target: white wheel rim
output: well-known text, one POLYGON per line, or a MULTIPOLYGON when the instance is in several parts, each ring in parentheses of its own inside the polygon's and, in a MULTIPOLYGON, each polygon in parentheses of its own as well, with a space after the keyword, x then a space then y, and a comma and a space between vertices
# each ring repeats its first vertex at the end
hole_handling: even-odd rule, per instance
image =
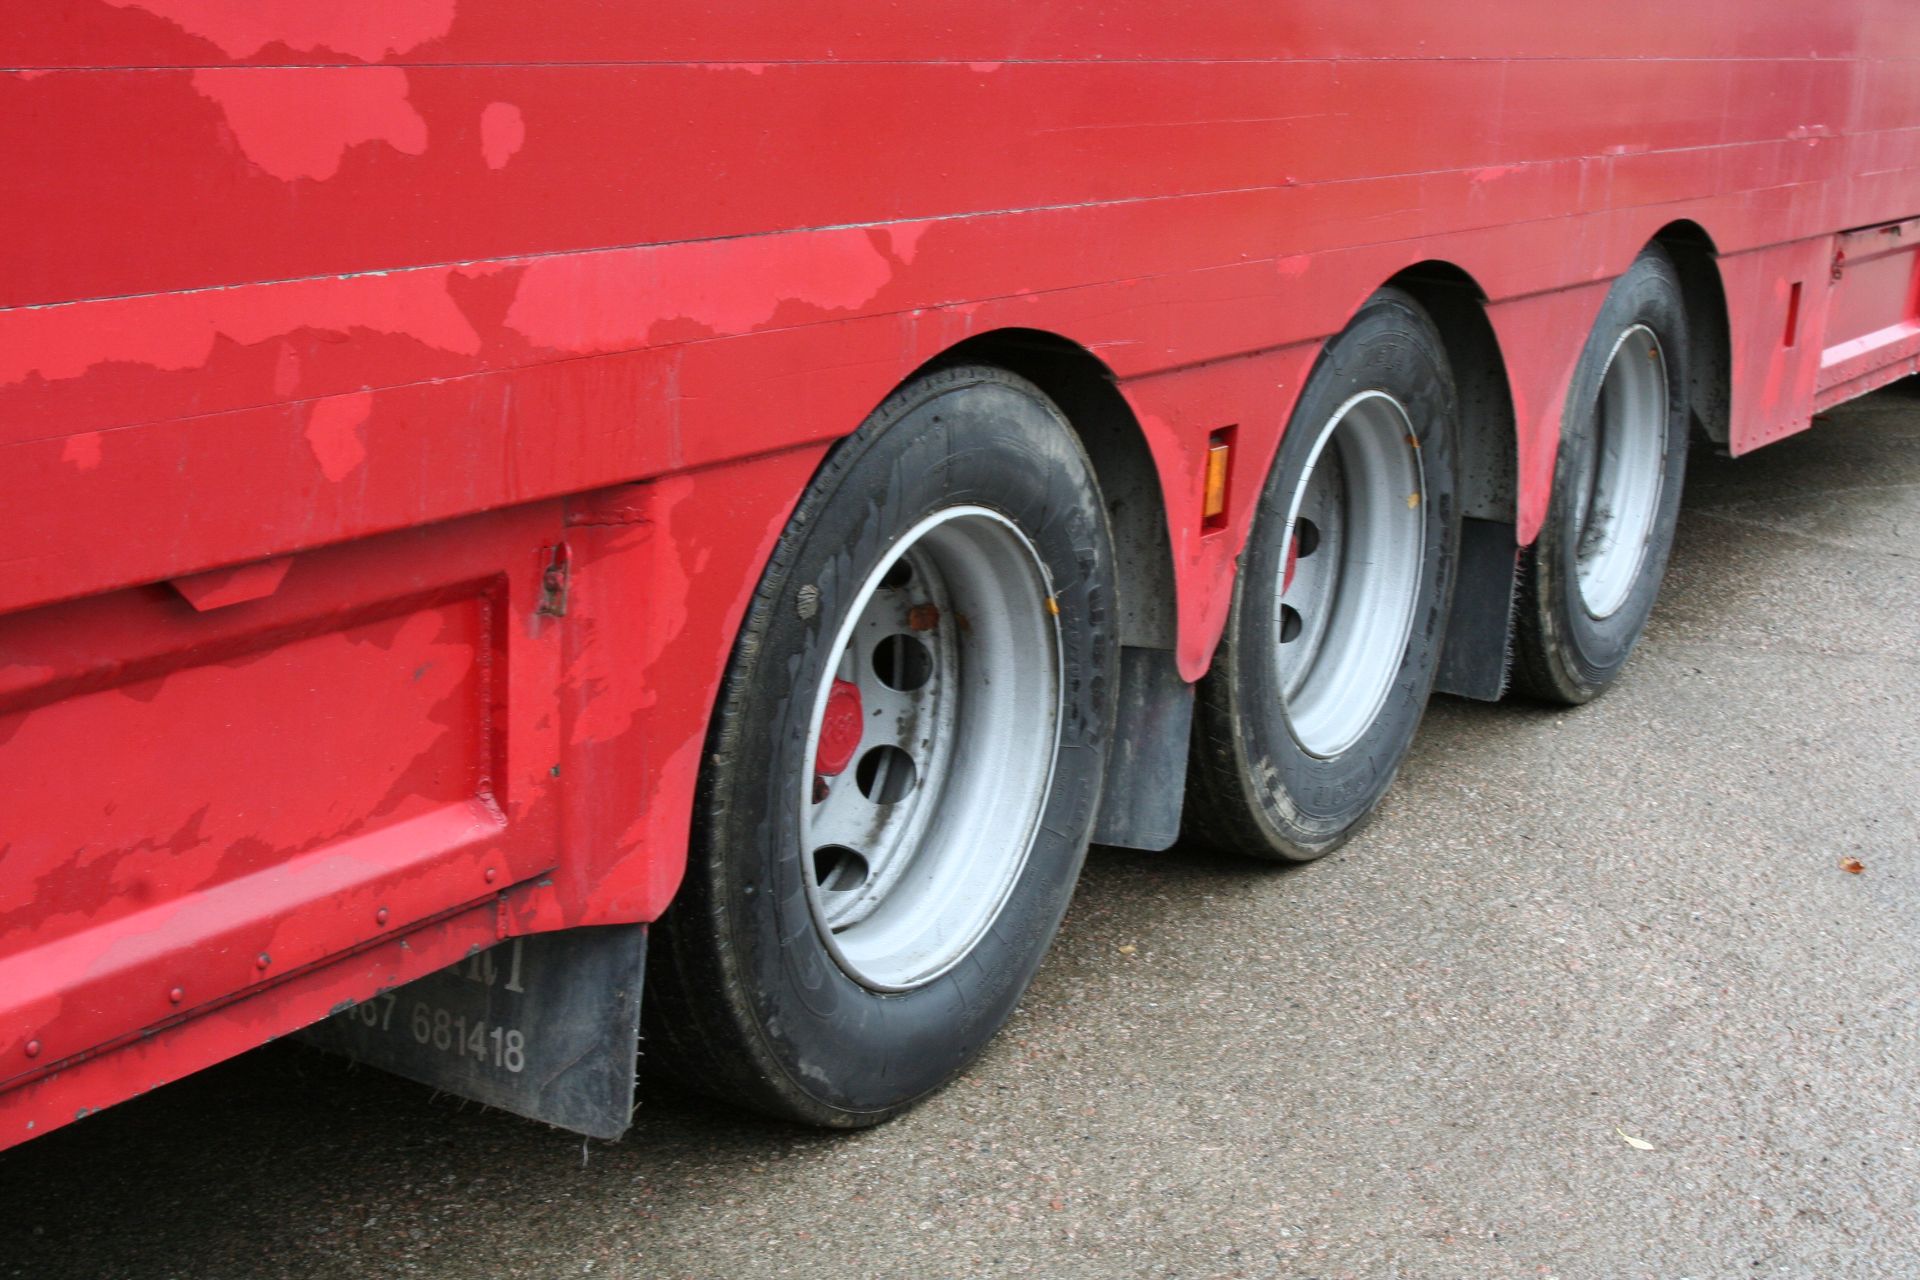
POLYGON ((1419 595, 1424 557, 1426 492, 1418 444, 1404 406, 1385 391, 1367 391, 1349 399, 1322 425, 1291 499, 1285 529, 1285 554, 1272 619, 1278 652, 1277 665, 1286 717, 1295 739, 1308 753, 1328 759, 1349 749, 1376 720, 1402 665, 1419 595))
POLYGON ((1051 783, 1061 722, 1062 678, 1058 624, 1044 568, 1028 538, 1003 515, 980 506, 957 506, 932 515, 904 535, 862 584, 831 651, 830 674, 815 697, 800 788, 803 878, 817 931, 845 972, 872 989, 897 992, 930 983, 960 962, 994 923, 1027 862, 1051 783), (848 684, 858 693, 857 747, 848 717, 848 684))
POLYGON ((1623 606, 1635 586, 1655 524, 1664 473, 1669 397, 1664 353, 1655 334, 1644 325, 1626 328, 1614 345, 1591 412, 1591 429, 1575 439, 1572 523, 1577 584, 1584 608, 1595 619, 1609 618, 1623 606))

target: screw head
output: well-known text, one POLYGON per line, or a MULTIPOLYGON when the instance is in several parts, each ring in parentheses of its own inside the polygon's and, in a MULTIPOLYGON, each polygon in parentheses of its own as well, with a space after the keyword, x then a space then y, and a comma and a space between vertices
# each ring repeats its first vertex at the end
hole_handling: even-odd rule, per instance
POLYGON ((256 964, 257 968, 264 970, 268 968, 272 962, 269 954, 262 952, 256 958, 256 964))
POLYGON ((496 868, 490 867, 485 870, 485 880, 490 883, 497 879, 498 873, 496 868))
POLYGON ((169 991, 168 996, 171 1003, 178 1004, 182 1002, 184 998, 184 990, 180 987, 176 986, 169 991))
POLYGON ((376 912, 376 922, 381 925, 387 923, 389 916, 388 909, 381 907, 376 912))
POLYGON ((36 1039, 28 1041, 24 1047, 25 1055, 29 1058, 34 1058, 38 1057, 41 1051, 41 1042, 36 1039))

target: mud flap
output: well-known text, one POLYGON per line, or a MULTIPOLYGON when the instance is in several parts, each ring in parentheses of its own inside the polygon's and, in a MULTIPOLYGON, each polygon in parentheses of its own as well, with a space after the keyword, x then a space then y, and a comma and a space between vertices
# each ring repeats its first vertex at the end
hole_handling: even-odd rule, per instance
POLYGON ((1479 700, 1498 701, 1506 692, 1510 665, 1510 641, 1518 556, 1513 524, 1469 517, 1461 521, 1461 548, 1456 589, 1435 686, 1436 691, 1479 700))
POLYGON ((629 1127, 633 1107, 646 937, 644 924, 577 929, 513 939, 433 974, 339 1012, 297 1035, 305 1042, 475 1101, 597 1138, 618 1139, 629 1127))
POLYGON ((1091 839, 1099 844, 1153 851, 1169 848, 1179 837, 1195 688, 1181 679, 1173 652, 1128 646, 1122 648, 1120 698, 1113 748, 1108 761, 1102 804, 1091 839))

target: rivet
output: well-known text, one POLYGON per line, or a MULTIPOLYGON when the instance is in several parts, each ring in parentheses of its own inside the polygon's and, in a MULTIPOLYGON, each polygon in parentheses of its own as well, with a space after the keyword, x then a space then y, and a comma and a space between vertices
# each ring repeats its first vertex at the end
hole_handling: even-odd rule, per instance
POLYGON ((265 970, 271 965, 271 959, 268 953, 262 952, 256 958, 256 965, 258 969, 265 970))
POLYGON ((27 1042, 25 1046, 25 1053, 28 1058, 34 1058, 40 1055, 41 1049, 41 1043, 36 1039, 27 1042))
POLYGON ((169 991, 168 996, 171 1003, 178 1004, 184 1000, 184 990, 179 987, 174 987, 169 991))
POLYGON ((485 872, 485 880, 490 883, 497 879, 498 873, 496 868, 488 867, 485 872))
POLYGON ((387 909, 383 907, 376 910, 376 922, 381 925, 385 924, 389 917, 389 913, 387 909))

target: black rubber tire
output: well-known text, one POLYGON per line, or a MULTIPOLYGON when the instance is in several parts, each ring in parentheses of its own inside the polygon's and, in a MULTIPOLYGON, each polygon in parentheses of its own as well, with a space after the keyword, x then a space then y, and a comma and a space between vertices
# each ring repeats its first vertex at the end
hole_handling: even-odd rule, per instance
POLYGON ((1338 847, 1360 829, 1390 785, 1414 737, 1434 682, 1453 588, 1459 529, 1455 466, 1457 394, 1442 340, 1424 309, 1406 293, 1386 288, 1372 297, 1322 354, 1294 411, 1264 489, 1239 566, 1228 627, 1197 696, 1183 835, 1214 848, 1288 862, 1311 862, 1338 847), (1333 757, 1313 756, 1296 740, 1286 716, 1277 669, 1277 638, 1273 635, 1274 595, 1285 562, 1287 510, 1321 425, 1353 396, 1369 390, 1385 390, 1401 403, 1414 427, 1426 490, 1423 564, 1410 634, 1395 682, 1375 720, 1350 747, 1333 757))
POLYGON ((1521 695, 1553 704, 1576 705, 1592 701, 1614 681, 1644 630, 1659 591, 1674 538, 1689 440, 1687 315, 1679 276, 1667 254, 1650 246, 1612 286, 1583 348, 1567 397, 1548 515, 1540 535, 1522 557, 1513 648, 1512 686, 1521 695), (1579 592, 1575 554, 1578 530, 1571 527, 1577 471, 1574 454, 1594 431, 1601 383, 1620 335, 1637 324, 1654 332, 1666 365, 1668 416, 1661 488, 1638 575, 1624 603, 1607 618, 1592 617, 1579 592))
POLYGON ((1117 641, 1112 540, 1091 465, 1076 436, 1051 402, 1028 381, 995 368, 955 367, 930 374, 899 390, 830 453, 804 495, 763 576, 735 646, 710 730, 694 812, 687 879, 653 934, 645 1007, 647 1060, 695 1089, 785 1120, 851 1129, 884 1121, 946 1084, 972 1060, 1013 1011, 1057 930, 1084 859, 1112 732, 1117 641), (802 878, 798 796, 813 700, 852 598, 898 537, 938 510, 963 503, 990 507, 1013 521, 1037 549, 1058 606, 1064 701, 1056 766, 1033 847, 1001 913, 966 958, 943 976, 905 992, 878 993, 843 972, 817 932, 802 878))

